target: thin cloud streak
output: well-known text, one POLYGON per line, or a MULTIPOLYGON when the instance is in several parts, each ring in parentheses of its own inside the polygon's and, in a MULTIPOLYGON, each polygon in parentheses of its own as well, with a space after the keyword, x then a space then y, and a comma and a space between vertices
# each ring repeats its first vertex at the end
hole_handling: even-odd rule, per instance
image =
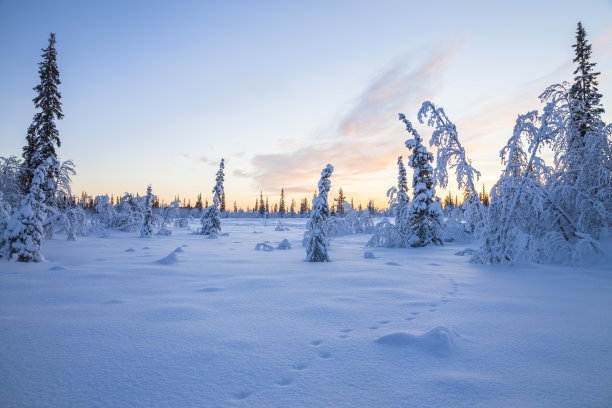
POLYGON ((313 190, 320 170, 329 162, 335 166, 335 178, 344 184, 359 180, 371 173, 382 171, 394 163, 398 155, 407 153, 402 149, 404 140, 407 136, 397 118, 398 112, 417 110, 422 101, 432 98, 440 89, 442 72, 457 53, 462 44, 455 45, 432 56, 419 66, 412 66, 407 57, 396 60, 374 78, 357 99, 352 109, 333 127, 330 135, 323 141, 307 144, 285 153, 256 155, 252 160, 252 165, 256 170, 251 174, 259 190, 277 190, 284 186, 286 191, 299 192, 309 192, 313 190))

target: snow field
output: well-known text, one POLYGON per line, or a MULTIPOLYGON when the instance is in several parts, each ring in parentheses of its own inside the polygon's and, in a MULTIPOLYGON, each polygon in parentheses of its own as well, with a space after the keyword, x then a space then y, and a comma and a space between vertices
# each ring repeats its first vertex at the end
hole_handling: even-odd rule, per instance
POLYGON ((406 407, 517 407, 602 407, 612 405, 612 276, 609 272, 610 244, 605 259, 580 267, 528 265, 509 267, 470 264, 468 256, 455 256, 466 244, 412 249, 363 248, 370 235, 343 236, 332 241, 329 263, 308 263, 301 243, 306 219, 284 219, 288 231, 275 231, 276 222, 256 219, 222 219, 222 232, 230 234, 212 241, 185 229, 174 229, 171 236, 140 240, 135 233, 111 232, 109 239, 90 237, 71 242, 59 239, 43 242, 42 253, 48 262, 33 264, 0 262, 0 406, 212 407, 406 407), (287 238, 292 250, 255 251, 256 244, 267 240, 274 248, 287 238), (367 250, 375 258, 363 258, 367 250))

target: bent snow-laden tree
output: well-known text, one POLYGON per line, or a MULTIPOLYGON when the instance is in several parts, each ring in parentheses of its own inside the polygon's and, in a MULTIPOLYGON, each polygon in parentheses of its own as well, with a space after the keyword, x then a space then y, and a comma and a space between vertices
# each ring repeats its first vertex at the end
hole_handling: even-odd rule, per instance
POLYGON ((601 120, 602 109, 599 100, 601 96, 597 91, 596 73, 591 71, 595 64, 590 62, 590 45, 586 43, 584 30, 579 23, 578 29, 575 60, 578 64, 574 85, 558 84, 548 87, 540 98, 546 105, 541 116, 535 111, 518 117, 513 136, 500 154, 506 167, 500 179, 493 189, 487 219, 487 227, 483 235, 483 245, 473 259, 478 262, 489 263, 524 261, 533 262, 564 262, 577 260, 589 254, 600 251, 597 239, 607 232, 612 198, 612 173, 611 142, 612 128, 601 120), (550 146, 554 153, 554 166, 548 168, 538 154, 543 145, 550 146))
POLYGON ((213 204, 205 209, 202 216, 202 227, 200 231, 200 234, 212 239, 217 238, 221 231, 220 219, 219 215, 221 211, 219 209, 223 200, 224 189, 223 185, 224 179, 224 159, 221 159, 219 169, 216 175, 216 183, 212 191, 213 193, 213 204))
POLYGON ((513 135, 499 154, 506 166, 500 178, 492 190, 486 225, 482 235, 483 244, 472 259, 479 263, 565 261, 579 259, 587 253, 599 252, 599 244, 575 222, 575 218, 565 210, 557 198, 554 184, 555 170, 547 166, 539 154, 544 145, 556 144, 566 123, 558 110, 556 102, 549 102, 545 108, 541 117, 534 111, 518 116, 513 135))
POLYGON ((329 216, 328 195, 331 185, 330 177, 334 170, 332 165, 328 164, 322 171, 320 180, 318 184, 319 194, 312 201, 312 205, 311 216, 307 224, 307 261, 312 262, 325 262, 329 261, 328 253, 329 241, 328 220, 329 216))
POLYGON ((574 61, 576 65, 574 82, 568 90, 568 84, 553 85, 542 94, 541 99, 554 104, 560 122, 553 145, 555 156, 555 172, 551 181, 551 193, 565 211, 575 220, 577 227, 597 239, 607 231, 612 213, 612 159, 610 138, 612 133, 612 127, 602 122, 601 115, 604 111, 600 101, 602 96, 597 89, 599 72, 594 72, 595 63, 591 62, 591 46, 586 39, 586 34, 581 23, 578 23, 574 61))
POLYGON ((434 244, 441 245, 441 224, 442 212, 439 198, 435 194, 433 170, 430 164, 434 160, 432 153, 428 152, 421 137, 406 118, 404 114, 400 114, 398 118, 406 124, 406 130, 414 137, 405 141, 406 147, 413 152, 409 157, 409 166, 413 168, 413 198, 407 213, 408 223, 410 227, 411 235, 408 242, 410 246, 419 247, 434 244))
POLYGON ((147 193, 145 197, 144 214, 143 220, 141 228, 141 232, 140 237, 143 238, 151 238, 153 233, 153 227, 152 204, 152 200, 153 198, 151 184, 147 188, 147 193))
POLYGON ((435 128, 431 136, 430 145, 437 148, 436 166, 434 170, 434 177, 439 187, 446 188, 448 184, 448 168, 455 169, 457 178, 458 188, 466 190, 467 196, 463 204, 466 224, 471 231, 481 226, 484 218, 481 202, 475 187, 474 178, 479 179, 480 172, 473 168, 470 161, 467 157, 464 148, 459 141, 456 125, 449 120, 443 108, 437 107, 432 102, 426 101, 422 105, 418 113, 418 121, 423 124, 426 117, 428 126, 435 128))
POLYGON ((19 208, 14 212, 3 234, 3 248, 1 249, 3 257, 11 261, 28 262, 38 262, 42 260, 42 256, 39 254, 42 242, 43 230, 42 224, 45 218, 45 206, 44 202, 45 198, 43 190, 44 180, 48 172, 47 165, 53 161, 50 159, 38 167, 34 173, 30 183, 28 193, 22 201, 19 208))
POLYGON ((521 259, 529 261, 537 257, 537 242, 535 236, 542 232, 543 215, 547 194, 541 182, 549 176, 551 171, 537 154, 550 139, 548 131, 548 116, 541 118, 536 110, 518 117, 513 134, 506 145, 500 152, 502 163, 506 166, 500 178, 491 191, 491 203, 488 210, 486 226, 482 234, 483 244, 472 260, 483 263, 496 263, 521 259))

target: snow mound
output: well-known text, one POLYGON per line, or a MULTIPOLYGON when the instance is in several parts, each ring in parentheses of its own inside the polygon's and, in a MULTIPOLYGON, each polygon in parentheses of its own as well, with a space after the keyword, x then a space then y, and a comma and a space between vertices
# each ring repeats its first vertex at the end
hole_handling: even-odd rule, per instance
POLYGON ((462 250, 455 253, 455 255, 459 256, 472 255, 475 253, 475 250, 470 248, 466 248, 462 250))
POLYGON ((49 271, 56 271, 65 270, 66 268, 62 266, 54 266, 50 268, 49 267, 49 271))
POLYGON ((400 264, 396 262, 390 261, 391 262, 386 262, 385 265, 394 266, 400 266, 400 264))
POLYGON ((129 248, 124 251, 126 252, 135 252, 135 249, 133 248, 129 248))
POLYGON ((167 256, 155 262, 159 264, 165 265, 169 265, 174 264, 179 262, 178 256, 177 256, 176 252, 172 252, 167 256))
POLYGON ((288 239, 283 239, 279 244, 277 247, 277 249, 285 250, 287 249, 291 249, 291 245, 288 239))
POLYGON ((146 246, 141 249, 145 250, 149 250, 151 248, 147 246, 146 246))
POLYGON ((372 251, 367 251, 365 252, 364 253, 364 258, 367 259, 374 259, 376 258, 372 251))
POLYGON ((173 252, 174 253, 183 253, 184 251, 181 247, 177 247, 173 252))
POLYGON ((457 348, 457 340, 460 336, 457 332, 444 326, 438 326, 422 334, 413 334, 401 332, 394 333, 378 338, 375 343, 396 347, 407 348, 418 348, 435 353, 448 354, 457 348))
POLYGON ((274 248, 270 245, 269 245, 268 241, 263 241, 265 242, 260 242, 256 244, 255 249, 256 250, 268 251, 272 251, 274 248))

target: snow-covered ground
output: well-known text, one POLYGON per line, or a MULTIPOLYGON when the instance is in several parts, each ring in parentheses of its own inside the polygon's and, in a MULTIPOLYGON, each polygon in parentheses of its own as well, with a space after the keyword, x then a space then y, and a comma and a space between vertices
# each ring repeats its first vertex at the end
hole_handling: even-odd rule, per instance
POLYGON ((582 266, 519 265, 491 267, 469 263, 469 257, 453 255, 467 245, 405 249, 364 249, 368 235, 345 236, 333 240, 330 263, 307 263, 301 241, 305 220, 285 220, 288 231, 275 231, 276 222, 246 219, 223 219, 223 231, 230 234, 213 241, 177 228, 170 237, 137 238, 138 233, 111 232, 110 239, 90 237, 71 242, 58 239, 44 242, 43 253, 48 262, 33 264, 0 262, 0 407, 11 407, 383 407, 612 407, 612 256, 608 240, 604 257, 582 266), (286 237, 293 246, 292 250, 254 251, 256 243, 268 240, 274 247, 286 237), (364 251, 371 251, 375 259, 364 259, 364 251))

